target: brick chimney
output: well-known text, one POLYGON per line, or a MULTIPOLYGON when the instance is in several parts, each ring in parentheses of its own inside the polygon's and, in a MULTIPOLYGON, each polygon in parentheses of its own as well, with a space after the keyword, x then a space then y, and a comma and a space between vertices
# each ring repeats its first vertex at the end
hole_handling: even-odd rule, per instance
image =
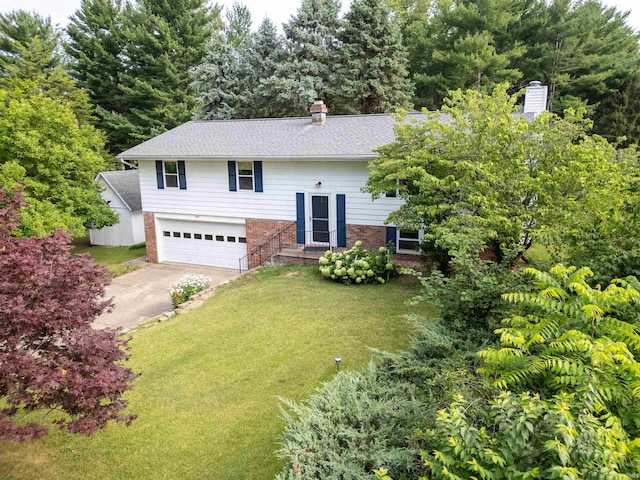
POLYGON ((311 114, 312 118, 312 125, 323 125, 326 121, 327 108, 322 99, 317 99, 312 105, 310 109, 311 114))
POLYGON ((540 81, 531 81, 526 90, 524 105, 524 114, 533 114, 534 117, 546 110, 547 102, 548 87, 543 85, 540 81))

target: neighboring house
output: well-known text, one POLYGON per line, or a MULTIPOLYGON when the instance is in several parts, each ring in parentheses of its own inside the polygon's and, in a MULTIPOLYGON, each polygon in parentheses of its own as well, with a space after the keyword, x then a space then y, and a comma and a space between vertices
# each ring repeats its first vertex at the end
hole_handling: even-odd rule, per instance
MULTIPOLYGON (((240 260, 278 232, 290 232, 298 244, 325 247, 350 247, 358 239, 370 247, 379 247, 392 241, 400 254, 415 255, 421 232, 402 231, 384 223, 388 215, 399 208, 402 199, 390 196, 372 200, 370 195, 361 191, 368 177, 368 162, 376 157, 375 149, 394 140, 394 119, 386 114, 326 116, 327 108, 320 100, 311 107, 311 118, 294 118, 188 122, 128 150, 118 156, 124 161, 138 162, 148 260, 154 262, 176 262, 237 268, 240 260)), ((529 88, 539 99, 526 101, 525 114, 545 110, 540 83, 529 88)), ((406 120, 427 118, 422 113, 409 113, 406 120)), ((255 266, 260 260, 249 256, 248 268, 255 266)))
POLYGON ((90 241, 91 245, 115 246, 130 246, 145 241, 144 225, 141 200, 139 175, 137 170, 114 171, 104 172, 97 175, 96 181, 104 186, 102 197, 110 207, 119 217, 119 223, 111 226, 90 230, 90 241))

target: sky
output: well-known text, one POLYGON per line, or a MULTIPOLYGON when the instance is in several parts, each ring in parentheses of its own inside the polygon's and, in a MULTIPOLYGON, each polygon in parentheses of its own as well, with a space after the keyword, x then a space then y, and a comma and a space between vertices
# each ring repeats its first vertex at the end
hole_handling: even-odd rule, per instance
MULTIPOLYGON (((63 26, 67 24, 67 18, 77 10, 80 4, 80 0, 0 0, 0 13, 18 9, 34 11, 44 16, 51 16, 53 23, 63 26)), ((295 14, 302 0, 239 0, 251 10, 254 30, 258 26, 264 17, 268 16, 279 28, 295 14)), ((636 0, 603 0, 604 4, 614 6, 621 11, 631 11, 627 21, 636 31, 640 31, 640 2, 636 0)), ((218 0, 214 3, 230 7, 234 0, 218 0)), ((343 0, 343 11, 350 4, 350 0, 343 0)))

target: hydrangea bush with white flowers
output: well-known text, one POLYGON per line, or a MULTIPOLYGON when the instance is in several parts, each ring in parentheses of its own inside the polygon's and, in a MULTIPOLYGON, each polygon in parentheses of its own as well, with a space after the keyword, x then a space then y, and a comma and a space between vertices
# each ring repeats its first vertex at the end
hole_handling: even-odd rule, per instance
POLYGON ((210 287, 211 283, 211 279, 203 275, 193 274, 187 274, 178 280, 170 283, 169 290, 174 308, 187 301, 192 296, 210 287))
POLYGON ((367 250, 362 248, 362 241, 356 241, 352 249, 339 253, 328 251, 319 260, 319 269, 323 276, 348 285, 353 283, 360 284, 382 284, 399 273, 399 266, 391 262, 391 253, 387 247, 379 247, 377 255, 371 255, 367 250))

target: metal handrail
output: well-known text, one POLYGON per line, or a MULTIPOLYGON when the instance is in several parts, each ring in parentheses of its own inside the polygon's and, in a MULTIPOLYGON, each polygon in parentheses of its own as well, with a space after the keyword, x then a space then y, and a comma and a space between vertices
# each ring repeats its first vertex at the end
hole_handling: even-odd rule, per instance
POLYGON ((251 257, 258 256, 259 260, 257 265, 262 265, 277 253, 283 249, 295 243, 295 233, 293 233, 293 242, 286 241, 285 234, 291 234, 292 226, 294 230, 297 222, 293 222, 282 229, 279 229, 268 239, 263 243, 253 249, 244 256, 239 259, 239 268, 240 274, 248 269, 248 259, 251 257))

